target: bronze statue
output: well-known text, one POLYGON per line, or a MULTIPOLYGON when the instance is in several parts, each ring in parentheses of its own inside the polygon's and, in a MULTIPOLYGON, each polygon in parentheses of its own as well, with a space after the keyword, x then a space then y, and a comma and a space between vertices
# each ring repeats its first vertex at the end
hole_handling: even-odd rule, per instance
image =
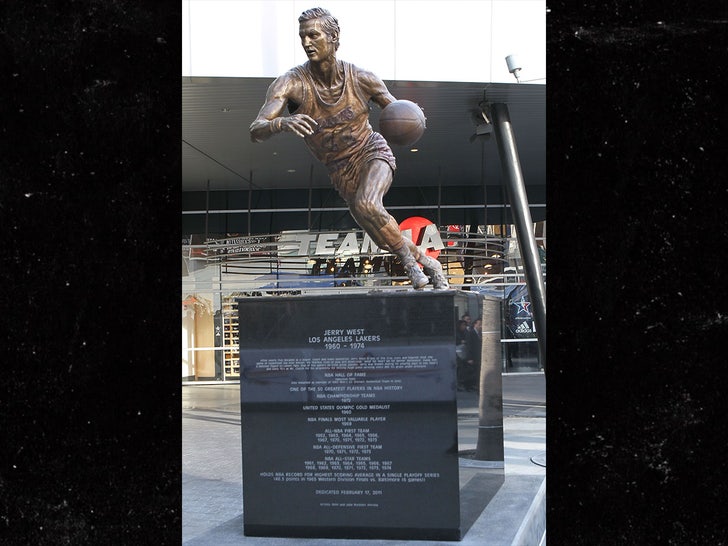
POLYGON ((277 78, 268 88, 264 105, 250 128, 252 142, 261 142, 280 132, 290 132, 302 137, 315 157, 327 167, 332 183, 347 204, 353 217, 379 247, 398 256, 415 290, 423 288, 430 282, 417 263, 421 263, 436 290, 449 288, 439 261, 426 255, 412 242, 402 236, 397 222, 384 208, 382 200, 391 185, 396 167, 395 157, 383 136, 373 131, 369 122, 369 99, 383 108, 396 100, 379 77, 348 62, 336 59, 340 32, 338 21, 326 9, 314 8, 302 13, 298 20, 301 44, 309 60, 277 78), (286 106, 292 115, 283 116, 286 106))

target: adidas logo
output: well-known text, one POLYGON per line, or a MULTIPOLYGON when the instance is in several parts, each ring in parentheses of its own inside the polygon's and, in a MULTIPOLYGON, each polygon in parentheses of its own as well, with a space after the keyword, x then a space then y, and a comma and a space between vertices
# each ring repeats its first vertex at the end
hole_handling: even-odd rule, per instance
POLYGON ((532 331, 530 327, 527 322, 523 321, 518 327, 517 326, 516 333, 531 333, 532 331))

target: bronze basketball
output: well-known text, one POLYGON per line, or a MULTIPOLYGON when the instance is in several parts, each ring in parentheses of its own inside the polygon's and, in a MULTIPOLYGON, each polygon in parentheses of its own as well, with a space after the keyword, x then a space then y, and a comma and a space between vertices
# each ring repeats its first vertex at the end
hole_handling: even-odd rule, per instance
POLYGON ((408 100, 396 100, 385 107, 380 114, 379 125, 379 131, 390 144, 406 146, 411 146, 421 138, 426 128, 426 119, 422 110, 417 104, 408 100))

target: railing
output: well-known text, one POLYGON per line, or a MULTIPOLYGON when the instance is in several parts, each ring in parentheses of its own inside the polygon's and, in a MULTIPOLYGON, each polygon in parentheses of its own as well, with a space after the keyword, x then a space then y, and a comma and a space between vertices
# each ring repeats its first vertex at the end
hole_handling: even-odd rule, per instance
MULTIPOLYGON (((340 251, 342 243, 351 232, 343 232, 336 240, 326 241, 329 246, 317 245, 313 240, 291 251, 282 235, 262 235, 250 237, 229 237, 208 241, 204 244, 183 246, 182 252, 189 274, 182 281, 183 298, 204 293, 210 299, 208 312, 223 309, 223 302, 239 297, 275 297, 283 295, 311 295, 368 291, 409 290, 409 282, 394 256, 370 246, 367 253, 355 252, 364 245, 340 251)), ((438 259, 452 288, 476 291, 505 299, 506 292, 516 286, 525 286, 525 277, 514 237, 503 237, 480 233, 456 233, 442 230, 439 234, 442 241, 438 259)), ((508 338, 503 327, 502 342, 505 372, 514 348, 535 347, 537 337, 508 338)), ((183 361, 194 367, 195 355, 205 351, 227 355, 238 352, 235 344, 213 347, 183 347, 183 361)), ((293 235, 311 237, 321 235, 298 232, 293 235)), ((364 240, 363 232, 355 232, 360 242, 364 240)), ((545 248, 545 238, 537 238, 537 242, 545 248)), ((229 380, 224 371, 218 379, 229 380)))

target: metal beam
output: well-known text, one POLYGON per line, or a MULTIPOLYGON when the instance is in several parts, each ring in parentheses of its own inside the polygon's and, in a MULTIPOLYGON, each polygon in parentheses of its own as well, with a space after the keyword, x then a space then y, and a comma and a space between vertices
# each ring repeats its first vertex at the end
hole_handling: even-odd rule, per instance
POLYGON ((492 103, 490 110, 508 196, 510 202, 526 278, 526 283, 529 291, 542 365, 545 369, 546 345, 546 296, 538 251, 524 182, 522 174, 514 135, 507 105, 503 103, 492 103))

